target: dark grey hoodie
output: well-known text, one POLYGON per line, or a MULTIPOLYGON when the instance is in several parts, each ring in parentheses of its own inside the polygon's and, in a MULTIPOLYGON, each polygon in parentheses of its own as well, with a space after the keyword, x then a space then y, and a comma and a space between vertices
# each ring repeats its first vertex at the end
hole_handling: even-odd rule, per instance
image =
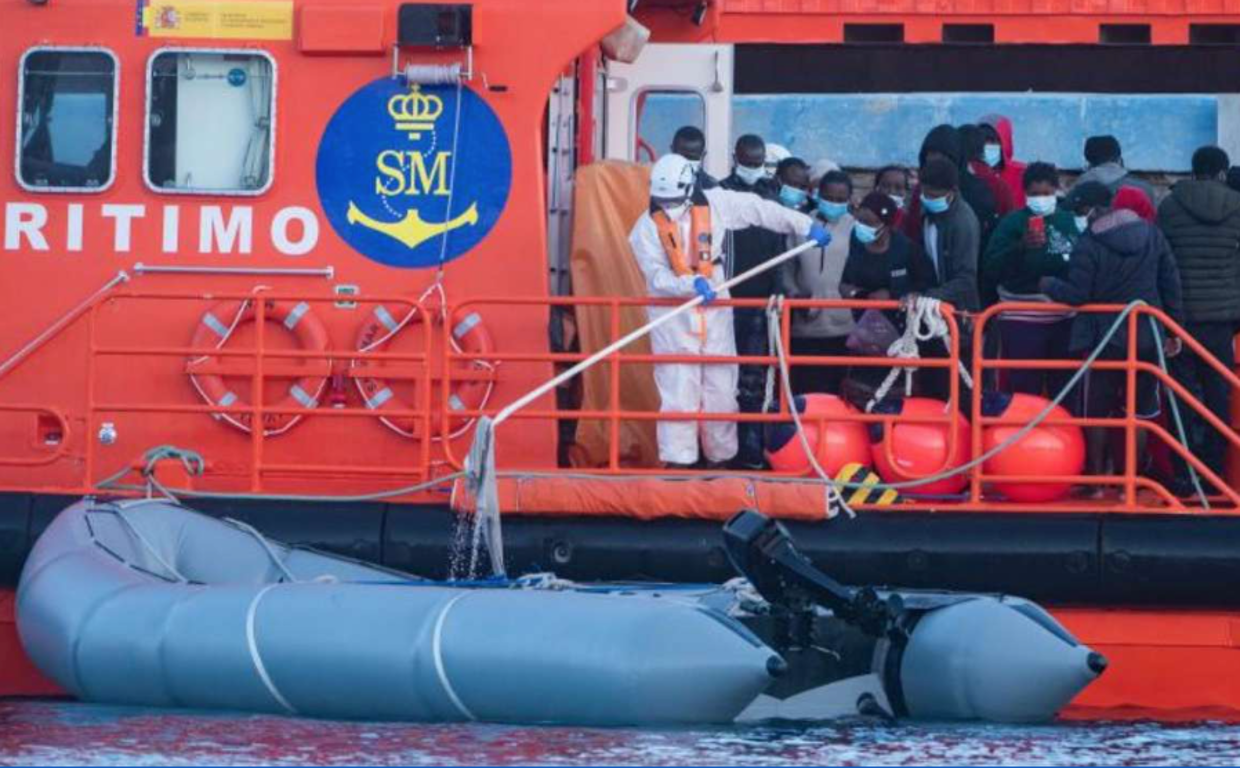
POLYGON ((1159 224, 1172 247, 1180 272, 1184 295, 1185 313, 1191 322, 1240 322, 1240 194, 1220 182, 1211 180, 1190 180, 1178 183, 1159 209, 1159 224))

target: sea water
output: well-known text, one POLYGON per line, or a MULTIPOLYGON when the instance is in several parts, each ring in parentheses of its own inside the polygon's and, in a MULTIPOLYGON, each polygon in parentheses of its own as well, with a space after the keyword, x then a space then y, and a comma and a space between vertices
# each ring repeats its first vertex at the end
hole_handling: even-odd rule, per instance
POLYGON ((335 722, 242 714, 142 709, 43 701, 0 701, 0 765, 390 765, 515 765, 799 765, 822 764, 911 765, 1234 765, 1240 761, 1240 726, 1212 723, 1166 725, 1153 723, 1062 723, 1040 726, 1016 726, 894 723, 861 719, 839 722, 675 729, 616 729, 335 722))

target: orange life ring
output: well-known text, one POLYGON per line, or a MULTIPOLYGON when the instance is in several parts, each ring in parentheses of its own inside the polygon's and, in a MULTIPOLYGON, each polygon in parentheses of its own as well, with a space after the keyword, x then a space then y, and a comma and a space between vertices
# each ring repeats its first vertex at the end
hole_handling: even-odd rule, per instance
MULTIPOLYGON (((205 313, 195 330, 191 343, 194 349, 208 348, 221 349, 241 324, 255 321, 257 304, 253 299, 240 302, 220 302, 205 313)), ((293 334, 303 350, 323 352, 329 348, 329 333, 306 302, 289 303, 264 300, 264 319, 279 323, 293 334)), ((204 400, 211 405, 228 406, 247 405, 228 384, 222 375, 195 373, 194 367, 214 358, 210 355, 191 360, 188 371, 191 382, 204 400)), ((308 375, 297 379, 290 385, 286 397, 271 407, 275 409, 316 408, 329 380, 327 375, 308 375)), ((263 435, 273 436, 285 433, 301 420, 302 415, 282 413, 263 413, 263 435)), ((246 432, 251 432, 252 415, 248 413, 219 413, 212 415, 246 432)))
MULTIPOLYGON (((415 410, 395 393, 387 379, 359 374, 352 377, 366 407, 377 413, 382 423, 402 436, 418 440, 422 435, 422 418, 385 415, 385 412, 415 410)), ((495 386, 495 362, 475 359, 456 364, 451 389, 447 394, 446 407, 453 411, 472 411, 484 408, 495 386)), ((419 304, 399 319, 385 305, 377 305, 367 320, 359 329, 355 345, 358 352, 382 352, 398 334, 408 327, 424 322, 428 310, 419 304)), ((452 315, 448 342, 456 353, 487 355, 496 349, 491 336, 478 312, 459 310, 452 315)), ((433 428, 432 439, 457 438, 473 425, 474 417, 457 417, 433 428)), ((363 369, 371 365, 364 356, 353 360, 353 367, 363 369)), ((429 311, 435 324, 442 322, 443 312, 429 311)))

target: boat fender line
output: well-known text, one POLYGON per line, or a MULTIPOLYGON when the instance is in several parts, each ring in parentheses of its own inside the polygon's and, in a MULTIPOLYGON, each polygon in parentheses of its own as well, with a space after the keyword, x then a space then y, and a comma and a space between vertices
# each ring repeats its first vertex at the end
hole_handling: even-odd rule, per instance
POLYGON ((470 593, 461 593, 449 600, 440 611, 434 625, 432 636, 432 652, 434 667, 439 681, 444 691, 460 714, 470 721, 474 721, 478 719, 465 704, 453 687, 448 677, 442 654, 442 637, 444 625, 447 617, 452 608, 470 593))
MULTIPOLYGON (((222 302, 210 308, 202 317, 193 335, 191 346, 196 349, 209 348, 222 349, 241 324, 257 320, 257 299, 238 302, 222 302), (225 323, 221 318, 231 318, 225 323)), ((294 335, 304 352, 325 352, 330 345, 329 332, 307 302, 281 302, 265 300, 264 313, 266 319, 279 323, 294 335)), ((229 387, 222 375, 195 373, 193 367, 212 358, 210 354, 189 360, 189 379, 203 400, 210 405, 224 407, 249 405, 229 387)), ((277 411, 297 408, 312 409, 317 407, 329 381, 327 376, 305 375, 289 385, 286 397, 272 408, 277 411)), ((263 413, 263 436, 273 437, 286 433, 302 420, 303 414, 263 413)), ((248 433, 252 430, 253 413, 212 413, 212 416, 248 433)))
POLYGON ((260 679, 272 697, 276 701, 290 714, 294 716, 299 716, 299 712, 281 693, 270 676, 262 660, 257 641, 256 632, 256 619, 258 606, 267 593, 281 585, 270 584, 257 592, 247 609, 245 629, 246 633, 247 645, 253 665, 260 679))
MULTIPOLYGON (((426 295, 399 319, 394 311, 383 305, 377 305, 359 328, 354 347, 358 353, 382 352, 392 340, 409 326, 430 321, 438 326, 448 322, 450 330, 447 340, 453 354, 489 355, 496 347, 480 313, 459 309, 449 320, 442 309, 427 306, 426 295)), ((377 375, 370 376, 358 374, 353 377, 356 388, 367 408, 375 412, 382 424, 395 433, 409 439, 422 439, 424 418, 388 415, 384 412, 416 410, 392 389, 391 383, 377 375)), ((444 397, 450 411, 473 411, 485 409, 494 391, 497 362, 474 357, 458 365, 461 370, 475 373, 474 377, 455 380, 444 397)), ((468 431, 476 421, 473 417, 444 418, 442 426, 433 422, 431 439, 436 441, 456 439, 468 431)), ((355 371, 362 371, 374 364, 362 357, 355 357, 351 363, 355 371)))

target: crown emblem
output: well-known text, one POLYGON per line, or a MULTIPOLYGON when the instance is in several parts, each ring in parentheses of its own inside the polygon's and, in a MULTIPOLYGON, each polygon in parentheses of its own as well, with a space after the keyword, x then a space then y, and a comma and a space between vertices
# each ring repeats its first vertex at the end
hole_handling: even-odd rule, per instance
POLYGON ((433 130, 435 122, 443 112, 443 101, 439 97, 421 92, 419 86, 414 84, 408 94, 398 94, 389 99, 387 106, 389 114, 395 122, 394 126, 396 130, 408 132, 410 140, 419 140, 423 132, 433 130))

